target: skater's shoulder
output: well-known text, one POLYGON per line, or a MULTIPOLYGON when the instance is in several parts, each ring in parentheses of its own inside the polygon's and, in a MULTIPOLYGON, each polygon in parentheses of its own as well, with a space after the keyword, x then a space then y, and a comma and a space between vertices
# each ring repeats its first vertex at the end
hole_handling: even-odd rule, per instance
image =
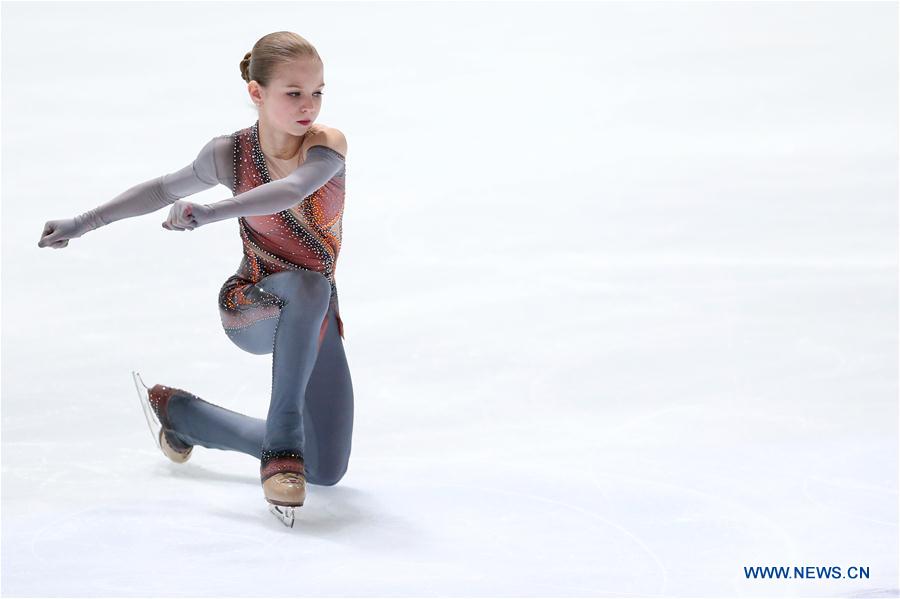
POLYGON ((198 177, 210 184, 219 183, 230 187, 232 176, 232 165, 234 142, 233 135, 218 135, 208 140, 201 149, 194 163, 194 170, 198 177))
POLYGON ((335 127, 319 124, 317 123, 312 126, 310 130, 306 135, 302 144, 301 149, 304 155, 313 147, 318 146, 323 146, 339 154, 341 158, 346 158, 348 146, 346 137, 342 131, 335 127))

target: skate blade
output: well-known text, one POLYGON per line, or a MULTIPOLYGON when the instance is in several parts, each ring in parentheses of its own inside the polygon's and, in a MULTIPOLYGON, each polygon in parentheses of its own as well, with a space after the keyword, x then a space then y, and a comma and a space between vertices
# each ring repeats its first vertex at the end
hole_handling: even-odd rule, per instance
POLYGON ((132 373, 141 406, 145 416, 152 438, 159 449, 162 450, 159 438, 162 426, 150 404, 149 395, 149 390, 140 377, 139 373, 132 371, 132 373))
POLYGON ((294 506, 280 506, 272 504, 269 504, 269 509, 274 515, 280 519, 285 526, 292 528, 294 523, 294 506))

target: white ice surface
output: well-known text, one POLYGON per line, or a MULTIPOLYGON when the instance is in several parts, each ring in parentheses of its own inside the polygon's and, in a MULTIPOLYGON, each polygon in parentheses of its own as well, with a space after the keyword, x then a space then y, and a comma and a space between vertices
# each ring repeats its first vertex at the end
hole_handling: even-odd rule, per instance
MULTIPOLYGON (((4 596, 541 596, 897 596, 898 580, 897 4, 893 3, 211 3, 2 4, 2 592, 4 596), (255 458, 198 446, 187 465, 168 463, 148 435, 129 373, 186 389, 230 409, 265 417, 272 358, 244 353, 226 339, 215 307, 219 287, 237 268, 241 252, 235 221, 221 222, 188 233, 163 230, 164 211, 115 223, 56 250, 36 247, 45 220, 75 216, 137 183, 187 165, 209 138, 248 126, 257 118, 238 73, 238 62, 262 34, 287 28, 308 37, 326 61, 326 95, 319 121, 342 129, 349 141, 344 243, 336 271, 356 404, 350 471, 336 487, 312 486, 294 530, 285 529, 265 508, 255 458), (742 568, 755 565, 869 567, 869 580, 746 580, 742 568)), ((220 186, 191 199, 209 203, 230 195, 220 186)))

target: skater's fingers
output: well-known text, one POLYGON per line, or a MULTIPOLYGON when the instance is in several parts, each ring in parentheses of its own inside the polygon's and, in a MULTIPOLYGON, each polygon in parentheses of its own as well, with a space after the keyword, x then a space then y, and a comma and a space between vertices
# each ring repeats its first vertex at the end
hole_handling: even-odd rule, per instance
POLYGON ((42 239, 39 243, 41 247, 52 246, 60 241, 60 236, 55 234, 42 239))
POLYGON ((167 226, 170 230, 183 230, 189 224, 192 219, 191 212, 190 203, 183 200, 176 200, 171 206, 166 220, 167 226))
POLYGON ((51 245, 51 247, 56 248, 60 248, 67 247, 68 243, 68 240, 62 240, 51 245))
POLYGON ((84 234, 86 227, 81 224, 75 219, 63 219, 57 220, 47 221, 44 226, 42 236, 38 243, 38 247, 65 247, 65 243, 71 239, 79 237, 84 234))
POLYGON ((55 231, 53 227, 49 225, 45 225, 44 231, 40 240, 39 241, 39 247, 45 247, 52 244, 56 242, 59 236, 55 231))

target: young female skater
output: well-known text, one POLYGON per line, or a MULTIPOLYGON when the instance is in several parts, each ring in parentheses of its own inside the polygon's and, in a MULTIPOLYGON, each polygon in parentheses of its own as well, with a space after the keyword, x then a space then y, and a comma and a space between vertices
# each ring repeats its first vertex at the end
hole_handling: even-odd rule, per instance
POLYGON ((252 126, 209 140, 191 165, 130 188, 106 204, 71 219, 47 221, 38 246, 64 248, 69 240, 114 221, 171 206, 164 228, 175 231, 191 230, 212 222, 236 217, 244 253, 237 272, 226 280, 217 297, 224 332, 239 349, 256 354, 272 354, 272 396, 265 421, 222 408, 181 389, 158 384, 148 389, 137 373, 132 373, 153 436, 164 455, 179 463, 189 459, 194 445, 247 453, 259 459, 261 484, 271 511, 292 527, 295 507, 304 505, 306 482, 332 486, 344 476, 350 455, 353 418, 353 390, 343 346, 343 323, 340 316, 334 274, 341 242, 347 143, 339 129, 314 124, 322 105, 323 63, 312 44, 293 32, 275 32, 260 38, 240 63, 242 78, 248 82, 248 94, 258 108, 258 119, 252 126), (229 186, 234 197, 205 206, 181 199, 218 184, 229 186))

